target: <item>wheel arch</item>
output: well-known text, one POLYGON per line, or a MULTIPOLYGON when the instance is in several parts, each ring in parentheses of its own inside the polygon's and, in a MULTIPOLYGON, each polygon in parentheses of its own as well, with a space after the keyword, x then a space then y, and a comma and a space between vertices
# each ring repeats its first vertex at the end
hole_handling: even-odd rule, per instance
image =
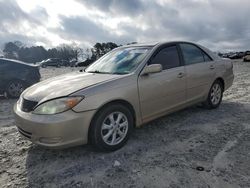
POLYGON ((131 113, 133 117, 133 124, 135 128, 136 126, 136 113, 134 108, 131 103, 123 99, 116 99, 105 103, 98 108, 96 112, 91 119, 90 125, 88 131, 88 142, 90 142, 91 134, 90 136, 92 125, 93 125, 93 121, 95 118, 100 112, 100 111, 110 105, 115 104, 120 104, 128 108, 131 113))
POLYGON ((219 78, 216 78, 214 82, 217 81, 219 81, 222 85, 223 89, 222 87, 223 91, 224 92, 225 87, 225 83, 223 78, 221 77, 217 77, 219 78))

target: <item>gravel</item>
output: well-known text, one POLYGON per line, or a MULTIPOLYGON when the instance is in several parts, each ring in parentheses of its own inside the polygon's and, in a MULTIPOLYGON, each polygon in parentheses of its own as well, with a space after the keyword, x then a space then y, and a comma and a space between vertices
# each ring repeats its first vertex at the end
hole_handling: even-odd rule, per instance
MULTIPOLYGON (((209 110, 194 106, 158 119, 136 129, 125 147, 117 151, 109 153, 102 153, 97 151, 89 145, 60 150, 50 150, 37 146, 22 138, 16 130, 12 109, 16 100, 0 99, 0 187, 125 187, 206 187, 230 187, 234 188, 241 187, 250 187, 250 87, 250 63, 244 63, 240 61, 234 61, 235 81, 232 87, 224 93, 224 99, 219 109, 209 110)), ((64 73, 76 70, 76 68, 47 68, 40 71, 43 79, 64 73)))

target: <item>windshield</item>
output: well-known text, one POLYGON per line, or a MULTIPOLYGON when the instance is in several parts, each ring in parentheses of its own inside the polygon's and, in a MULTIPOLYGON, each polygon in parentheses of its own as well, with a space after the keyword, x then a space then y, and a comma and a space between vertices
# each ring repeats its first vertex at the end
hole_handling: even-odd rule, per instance
POLYGON ((146 47, 132 47, 128 48, 115 50, 106 55, 95 62, 86 69, 85 72, 97 73, 116 74, 127 74, 133 72, 138 66, 142 61, 151 49, 152 48, 146 47))

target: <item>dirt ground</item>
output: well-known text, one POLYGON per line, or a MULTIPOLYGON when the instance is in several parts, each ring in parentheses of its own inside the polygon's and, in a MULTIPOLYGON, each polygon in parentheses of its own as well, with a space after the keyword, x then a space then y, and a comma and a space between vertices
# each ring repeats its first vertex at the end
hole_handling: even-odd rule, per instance
MULTIPOLYGON (((16 130, 12 109, 15 100, 0 99, 0 187, 117 187, 169 187, 173 188, 184 187, 210 187, 227 188, 250 187, 250 63, 244 63, 237 60, 234 64, 235 81, 232 87, 224 93, 224 98, 220 108, 213 110, 208 110, 198 107, 191 107, 156 120, 140 128, 136 129, 126 146, 116 152, 108 153, 97 152, 90 146, 81 146, 63 150, 48 150, 32 144, 21 137, 16 130)), ((48 69, 41 69, 42 79, 70 71, 71 68, 48 69)))

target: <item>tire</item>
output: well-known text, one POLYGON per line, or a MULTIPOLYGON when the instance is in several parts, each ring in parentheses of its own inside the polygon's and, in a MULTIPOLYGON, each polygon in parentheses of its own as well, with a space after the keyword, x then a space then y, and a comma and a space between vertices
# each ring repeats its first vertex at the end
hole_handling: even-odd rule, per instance
POLYGON ((18 98, 22 92, 23 92, 26 87, 26 85, 23 81, 17 80, 14 80, 10 81, 7 85, 6 89, 6 93, 8 98, 18 98))
POLYGON ((93 119, 93 123, 92 121, 90 129, 90 135, 89 133, 91 144, 94 145, 98 150, 105 151, 114 151, 119 149, 123 146, 124 146, 127 141, 128 140, 133 128, 133 123, 134 123, 132 114, 128 108, 122 105, 118 104, 113 104, 106 107, 105 107, 98 112, 93 119), (112 123, 112 116, 114 121, 112 123), (119 116, 120 122, 118 119, 119 116))
POLYGON ((222 81, 216 80, 212 85, 209 91, 209 93, 207 99, 204 104, 206 108, 210 109, 214 109, 218 107, 219 107, 220 104, 222 100, 223 96, 223 84, 220 82, 222 81))

